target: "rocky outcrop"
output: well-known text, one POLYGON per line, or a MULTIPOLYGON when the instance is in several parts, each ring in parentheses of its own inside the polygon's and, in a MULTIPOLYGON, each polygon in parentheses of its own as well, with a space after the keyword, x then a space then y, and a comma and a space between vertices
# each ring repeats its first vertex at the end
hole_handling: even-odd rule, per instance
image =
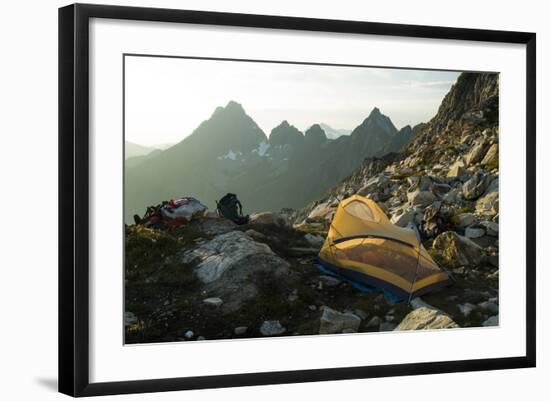
POLYGON ((497 143, 493 143, 489 148, 486 153, 482 161, 481 162, 482 165, 487 165, 492 167, 496 167, 496 163, 498 163, 498 145, 497 143))
POLYGON ((434 240, 432 248, 449 266, 477 266, 482 263, 482 258, 484 253, 482 248, 471 240, 452 231, 448 231, 441 234, 434 240))
POLYGON ((481 198, 476 201, 475 208, 477 213, 493 216, 497 214, 499 209, 499 188, 498 177, 493 179, 485 191, 481 198))
POLYGON ((425 207, 433 203, 437 199, 435 195, 431 192, 426 190, 422 191, 417 189, 416 191, 412 192, 407 195, 409 202, 411 206, 416 206, 425 207))
POLYGON ((287 226, 289 223, 287 219, 284 215, 278 213, 272 212, 262 212, 260 213, 254 213, 250 215, 250 223, 254 225, 254 224, 258 225, 274 225, 282 227, 287 226))
POLYGON ((425 307, 421 307, 410 312, 395 328, 394 331, 411 330, 426 330, 450 328, 455 328, 459 327, 449 316, 437 309, 425 307))
POLYGON ((240 231, 232 231, 218 236, 184 253, 181 258, 182 263, 188 264, 192 263, 196 265, 194 271, 199 280, 204 284, 207 291, 225 299, 222 307, 226 310, 234 310, 239 308, 243 302, 254 297, 259 292, 254 282, 250 280, 250 276, 258 272, 264 272, 275 277, 279 276, 288 271, 289 264, 273 252, 268 245, 254 241, 247 235, 240 231))
POLYGON ((466 200, 474 200, 483 194, 486 188, 487 184, 488 177, 482 172, 479 171, 473 175, 470 179, 463 184, 462 189, 463 195, 466 200))
POLYGON ((470 166, 480 162, 484 157, 487 151, 489 145, 483 138, 477 141, 472 147, 468 154, 465 157, 465 165, 470 166))

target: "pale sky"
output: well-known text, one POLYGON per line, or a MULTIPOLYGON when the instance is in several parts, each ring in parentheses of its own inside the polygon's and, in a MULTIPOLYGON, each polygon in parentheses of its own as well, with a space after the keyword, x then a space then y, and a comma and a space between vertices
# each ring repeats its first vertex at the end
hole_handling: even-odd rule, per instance
POLYGON ((441 101, 457 78, 459 72, 349 67, 320 66, 269 63, 126 56, 126 140, 143 145, 153 145, 179 142, 187 136, 203 121, 209 118, 218 106, 224 106, 231 100, 241 103, 245 110, 268 136, 272 129, 284 119, 303 131, 313 124, 323 122, 337 129, 353 129, 363 121, 375 106, 391 119, 397 128, 429 121, 436 113, 441 101))

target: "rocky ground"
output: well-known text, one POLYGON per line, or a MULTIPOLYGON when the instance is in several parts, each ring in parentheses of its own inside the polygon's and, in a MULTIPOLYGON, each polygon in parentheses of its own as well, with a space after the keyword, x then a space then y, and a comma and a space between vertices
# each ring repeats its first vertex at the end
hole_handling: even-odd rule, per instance
POLYGON ((379 159, 367 159, 356 172, 329 191, 325 197, 298 211, 284 210, 279 213, 264 213, 253 215, 250 224, 239 226, 214 216, 200 218, 183 227, 168 232, 132 226, 126 228, 126 342, 131 343, 360 332, 490 326, 498 325, 499 293, 498 249, 499 217, 498 191, 499 181, 498 158, 498 74, 462 74, 442 103, 437 115, 417 134, 410 145, 399 154, 391 154, 379 159), (339 201, 356 193, 376 200, 397 226, 417 225, 421 233, 424 246, 440 266, 452 272, 455 282, 452 286, 407 302, 390 304, 383 294, 362 292, 346 282, 323 274, 313 265, 339 201))
MULTIPOLYGON (((237 226, 226 220, 214 217, 197 219, 187 226, 168 231, 154 230, 138 226, 127 226, 126 259, 126 343, 134 343, 258 337, 267 336, 324 334, 492 325, 498 312, 498 276, 482 269, 475 269, 456 276, 457 282, 451 287, 415 300, 410 305, 405 302, 391 304, 382 293, 363 293, 349 283, 322 273, 313 264, 322 242, 321 234, 306 233, 294 228, 280 215, 266 213, 255 217, 249 225, 237 226)), ((464 250, 457 241, 456 253, 462 255, 464 250)))

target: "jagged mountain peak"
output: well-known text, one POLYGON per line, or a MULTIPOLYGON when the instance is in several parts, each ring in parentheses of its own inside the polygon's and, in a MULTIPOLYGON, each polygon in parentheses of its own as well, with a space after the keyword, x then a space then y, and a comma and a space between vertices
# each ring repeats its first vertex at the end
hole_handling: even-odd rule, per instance
POLYGON ((226 106, 226 109, 239 109, 243 110, 243 108, 241 104, 233 100, 230 100, 226 106))
POLYGON ((378 107, 374 107, 368 116, 352 133, 353 136, 355 133, 365 131, 365 129, 376 129, 384 131, 388 135, 393 135, 397 133, 397 129, 394 125, 390 118, 382 113, 378 107))
POLYGON ((386 145, 398 132, 390 118, 381 113, 380 109, 375 107, 364 121, 351 132, 351 143, 352 151, 357 153, 360 157, 360 161, 364 158, 382 154, 383 150, 386 145))
POLYGON ((218 116, 231 115, 240 115, 245 116, 246 112, 241 104, 235 101, 231 100, 230 100, 225 107, 222 106, 218 106, 215 110, 213 114, 213 118, 215 116, 220 117, 218 116))
POLYGON ((270 144, 275 146, 280 145, 292 145, 294 146, 299 144, 304 140, 304 135, 294 126, 290 124, 287 120, 283 120, 280 124, 273 129, 270 134, 269 139, 270 144))
POLYGON ((314 124, 306 130, 305 134, 306 136, 311 135, 316 135, 321 134, 319 133, 325 134, 324 130, 322 128, 319 124, 314 124))
POLYGON ((438 121, 444 125, 449 121, 462 117, 465 112, 474 110, 493 109, 498 108, 499 73, 471 73, 465 72, 458 77, 456 82, 444 98, 435 117, 431 121, 432 124, 438 121), (493 104, 496 98, 497 104, 493 104))
POLYGON ((313 124, 305 133, 305 139, 309 142, 322 143, 326 141, 327 137, 325 132, 321 127, 319 124, 313 124))
POLYGON ((414 152, 423 144, 433 143, 452 142, 461 138, 464 132, 469 132, 482 125, 490 126, 498 124, 499 92, 499 73, 472 73, 466 72, 461 74, 444 98, 436 114, 428 123, 424 125, 409 146, 409 152, 414 152))
MULTIPOLYGON (((217 107, 211 117, 203 122, 188 136, 167 151, 171 155, 175 158, 179 158, 184 156, 188 159, 206 155, 218 157, 224 155, 235 153, 246 153, 258 147, 260 143, 268 141, 266 135, 251 117, 247 114, 242 105, 234 101, 230 101, 225 107, 221 106, 217 107)), ((163 162, 158 163, 163 165, 167 163, 163 162)), ((180 164, 179 160, 176 164, 180 164)))
POLYGON ((378 107, 374 107, 371 112, 370 111, 369 117, 374 117, 381 116, 383 115, 378 107))

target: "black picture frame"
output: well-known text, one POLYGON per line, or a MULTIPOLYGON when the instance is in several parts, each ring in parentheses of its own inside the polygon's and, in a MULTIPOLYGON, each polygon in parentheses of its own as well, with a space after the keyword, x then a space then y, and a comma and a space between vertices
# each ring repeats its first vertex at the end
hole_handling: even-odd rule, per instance
POLYGON ((74 4, 59 9, 59 295, 59 391, 72 396, 83 396, 196 389, 366 378, 535 367, 536 361, 536 296, 535 291, 536 269, 535 251, 536 245, 535 169, 536 85, 536 33, 454 28, 258 15, 98 5, 74 4), (89 21, 94 17, 112 19, 170 22, 179 23, 344 33, 524 44, 526 48, 526 131, 527 135, 526 220, 526 355, 515 357, 390 365, 286 371, 95 383, 89 382, 89 265, 89 180, 89 131, 88 101, 89 21))

